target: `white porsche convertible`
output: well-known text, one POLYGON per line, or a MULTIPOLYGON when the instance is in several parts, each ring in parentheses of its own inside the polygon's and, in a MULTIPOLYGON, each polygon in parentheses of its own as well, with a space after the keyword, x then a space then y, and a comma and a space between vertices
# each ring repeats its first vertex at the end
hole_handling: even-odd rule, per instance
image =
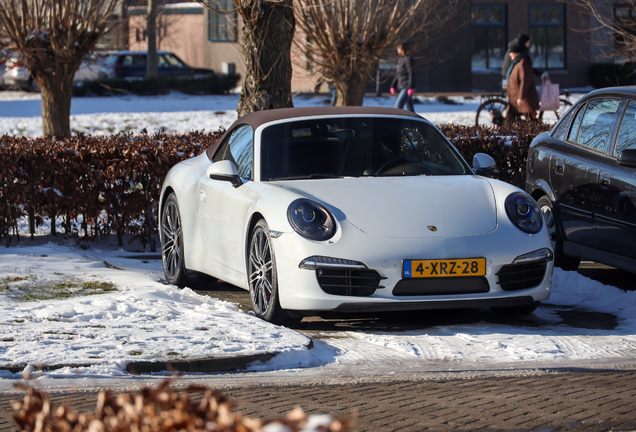
POLYGON ((476 154, 472 170, 452 145, 431 122, 405 110, 364 107, 284 108, 253 113, 238 119, 216 143, 200 155, 173 166, 163 184, 160 203, 160 233, 164 271, 168 283, 186 287, 191 276, 201 272, 250 291, 254 313, 266 320, 283 324, 325 312, 363 312, 475 307, 489 307, 506 312, 529 313, 550 296, 553 252, 540 209, 529 195, 510 184, 480 176, 495 168, 494 160, 486 154, 476 154))

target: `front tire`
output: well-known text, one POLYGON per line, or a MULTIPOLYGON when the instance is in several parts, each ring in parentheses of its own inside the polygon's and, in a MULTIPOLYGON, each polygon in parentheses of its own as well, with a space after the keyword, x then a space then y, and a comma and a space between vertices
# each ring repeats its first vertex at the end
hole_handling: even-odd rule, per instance
POLYGON ((283 310, 280 306, 276 262, 270 234, 267 223, 262 219, 256 223, 252 232, 248 248, 248 272, 250 297, 254 313, 259 317, 267 321, 278 324, 289 324, 294 321, 287 311, 283 310))
POLYGON ((573 257, 565 255, 563 251, 563 241, 560 234, 556 218, 553 209, 553 205, 549 197, 543 195, 537 202, 543 214, 550 238, 555 258, 555 266, 570 271, 577 270, 580 263, 580 258, 573 257))
POLYGON ((186 274, 184 255, 184 249, 182 228, 178 202, 175 194, 171 193, 166 200, 161 216, 161 236, 162 260, 165 277, 168 283, 183 288, 190 280, 186 274))

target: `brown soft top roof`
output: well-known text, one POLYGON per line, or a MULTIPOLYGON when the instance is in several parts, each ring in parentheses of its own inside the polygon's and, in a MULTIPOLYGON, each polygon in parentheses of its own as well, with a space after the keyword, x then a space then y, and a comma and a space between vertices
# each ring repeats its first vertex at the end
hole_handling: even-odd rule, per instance
POLYGON ((298 119, 303 117, 324 116, 353 115, 378 115, 401 116, 411 117, 421 119, 422 117, 410 111, 401 109, 378 107, 352 106, 327 106, 323 107, 282 108, 252 112, 237 119, 217 141, 207 149, 208 158, 212 158, 218 146, 228 133, 236 126, 240 124, 249 124, 254 130, 261 125, 274 121, 288 119, 298 119))
POLYGON ((283 108, 252 112, 236 120, 229 129, 238 124, 249 124, 255 129, 259 126, 269 122, 293 118, 317 116, 348 115, 389 115, 396 116, 396 115, 422 118, 418 115, 406 110, 391 108, 375 107, 353 106, 347 106, 337 107, 328 106, 324 107, 283 108))

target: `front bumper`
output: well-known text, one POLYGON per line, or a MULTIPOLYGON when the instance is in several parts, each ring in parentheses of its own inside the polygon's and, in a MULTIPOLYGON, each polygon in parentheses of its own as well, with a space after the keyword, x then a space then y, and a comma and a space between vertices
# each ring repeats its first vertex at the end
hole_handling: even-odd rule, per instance
POLYGON ((551 247, 546 232, 531 236, 523 233, 510 224, 501 224, 494 232, 468 237, 446 238, 373 238, 350 226, 346 226, 331 242, 311 242, 293 233, 286 233, 275 239, 273 245, 277 264, 281 308, 307 313, 325 311, 360 312, 502 306, 518 306, 548 299, 552 288, 551 281, 553 261, 544 261, 544 269, 538 277, 534 268, 534 280, 527 285, 507 285, 501 274, 509 270, 515 258, 536 250, 551 247), (486 288, 466 289, 461 285, 474 285, 463 278, 448 278, 436 281, 434 289, 415 289, 416 295, 410 295, 408 290, 395 288, 413 279, 403 279, 403 261, 411 259, 451 259, 486 257, 486 275, 477 283, 486 288), (318 281, 316 270, 299 268, 300 261, 311 256, 325 256, 360 262, 370 270, 377 272, 381 280, 371 294, 353 290, 346 295, 328 294, 318 281))

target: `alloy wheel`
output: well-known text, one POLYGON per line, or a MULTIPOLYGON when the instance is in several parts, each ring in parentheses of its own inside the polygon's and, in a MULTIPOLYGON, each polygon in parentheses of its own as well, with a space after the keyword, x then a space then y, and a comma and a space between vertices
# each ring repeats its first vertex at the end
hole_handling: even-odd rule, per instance
POLYGON ((164 270, 168 279, 173 281, 177 276, 180 268, 182 256, 181 250, 179 244, 179 238, 181 234, 181 230, 180 219, 177 204, 173 201, 169 201, 166 205, 162 219, 162 255, 164 263, 164 270))
POLYGON ((261 316, 266 315, 272 301, 273 285, 272 256, 269 241, 267 234, 262 227, 257 226, 252 236, 249 253, 249 274, 250 292, 252 303, 256 313, 261 316))

